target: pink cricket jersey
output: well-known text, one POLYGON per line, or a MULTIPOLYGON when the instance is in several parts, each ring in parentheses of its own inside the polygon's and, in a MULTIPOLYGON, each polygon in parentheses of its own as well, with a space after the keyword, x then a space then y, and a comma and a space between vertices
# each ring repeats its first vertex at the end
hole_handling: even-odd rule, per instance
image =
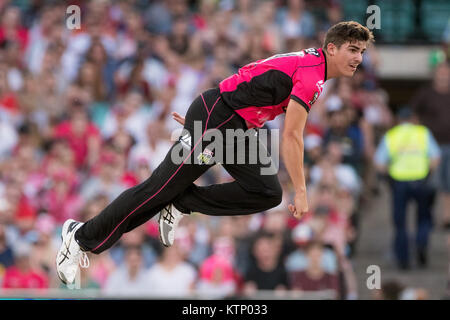
POLYGON ((234 109, 247 123, 249 128, 260 127, 266 122, 285 112, 290 98, 301 104, 308 112, 321 93, 326 79, 326 57, 321 48, 309 48, 302 51, 275 55, 269 58, 250 63, 239 69, 237 73, 223 80, 219 85, 220 91, 225 103, 234 109))

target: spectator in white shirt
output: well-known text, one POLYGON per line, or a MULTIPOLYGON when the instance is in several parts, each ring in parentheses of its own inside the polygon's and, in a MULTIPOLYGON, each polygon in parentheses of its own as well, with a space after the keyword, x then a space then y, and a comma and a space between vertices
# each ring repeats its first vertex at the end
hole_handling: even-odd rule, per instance
POLYGON ((136 246, 126 248, 125 263, 110 275, 103 290, 103 293, 108 296, 118 297, 120 296, 130 298, 147 296, 149 293, 151 288, 148 283, 147 274, 144 268, 141 248, 136 246))
POLYGON ((196 271, 194 267, 188 263, 184 261, 181 251, 176 242, 175 242, 173 246, 164 249, 160 261, 151 267, 148 273, 148 279, 149 287, 152 291, 152 295, 160 297, 172 297, 185 298, 189 296, 194 288, 196 277, 196 271))

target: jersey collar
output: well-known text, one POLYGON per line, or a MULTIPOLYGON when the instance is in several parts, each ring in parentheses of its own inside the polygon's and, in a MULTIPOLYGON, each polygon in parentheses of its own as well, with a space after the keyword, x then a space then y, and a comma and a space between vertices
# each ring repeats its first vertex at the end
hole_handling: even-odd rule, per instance
POLYGON ((326 55, 323 49, 321 49, 322 54, 324 58, 325 66, 324 79, 324 83, 327 79, 327 62, 326 55))

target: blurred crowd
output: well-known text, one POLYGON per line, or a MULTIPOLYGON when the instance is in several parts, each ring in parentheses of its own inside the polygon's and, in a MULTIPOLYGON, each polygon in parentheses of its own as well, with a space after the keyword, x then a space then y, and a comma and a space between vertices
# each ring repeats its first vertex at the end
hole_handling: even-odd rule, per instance
MULTIPOLYGON (((160 163, 173 142, 174 130, 181 128, 169 115, 174 110, 183 115, 195 97, 204 90, 212 87, 247 63, 282 52, 298 51, 310 47, 321 47, 324 34, 331 25, 343 19, 339 1, 316 1, 311 4, 302 0, 256 1, 251 0, 83 1, 0 1, 0 284, 2 288, 64 288, 56 276, 54 267, 62 223, 69 218, 85 221, 93 217, 124 190, 145 180, 160 163), (81 6, 81 28, 72 30, 65 27, 66 9, 70 3, 81 6)), ((281 205, 269 211, 249 216, 217 217, 194 214, 182 221, 173 248, 160 246, 157 223, 154 219, 126 234, 113 248, 99 255, 90 255, 91 265, 81 273, 81 288, 95 288, 110 296, 182 296, 197 293, 212 297, 255 294, 259 290, 273 290, 278 294, 304 295, 314 293, 326 298, 354 299, 358 297, 356 278, 352 262, 356 247, 361 206, 377 193, 377 178, 371 161, 380 136, 393 124, 387 93, 379 87, 376 74, 379 62, 376 47, 372 46, 365 55, 364 61, 353 78, 328 81, 321 97, 311 110, 305 135, 305 166, 311 210, 300 222, 291 217, 286 208, 292 194, 289 177, 282 166, 279 175, 285 198, 281 205)), ((232 178, 217 165, 198 180, 198 184, 221 183, 232 178)), ((283 128, 281 118, 267 124, 267 128, 283 128)))

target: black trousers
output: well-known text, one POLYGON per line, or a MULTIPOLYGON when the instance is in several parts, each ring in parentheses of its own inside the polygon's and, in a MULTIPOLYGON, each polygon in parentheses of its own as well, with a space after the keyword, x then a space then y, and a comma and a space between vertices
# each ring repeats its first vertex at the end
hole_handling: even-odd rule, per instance
POLYGON ((432 216, 432 209, 434 201, 435 193, 434 189, 429 185, 426 179, 414 181, 396 181, 391 178, 392 198, 392 218, 394 223, 395 231, 393 245, 395 254, 397 261, 400 265, 408 265, 410 256, 409 234, 407 229, 407 207, 410 200, 414 200, 417 204, 416 231, 415 243, 417 251, 426 251, 433 225, 432 216))
POLYGON ((258 137, 258 130, 253 129, 247 130, 245 122, 237 113, 223 102, 218 88, 208 90, 195 99, 187 111, 183 133, 170 149, 164 160, 146 181, 123 192, 95 217, 85 223, 75 234, 75 238, 83 249, 96 253, 100 253, 109 248, 125 233, 130 231, 149 220, 171 202, 182 212, 196 212, 217 216, 253 214, 276 206, 281 202, 282 190, 278 180, 276 170, 268 170, 269 173, 261 174, 262 169, 274 168, 273 161, 267 163, 258 157, 256 162, 248 160, 255 151, 250 147, 255 138, 258 146, 270 158, 269 153, 258 137), (219 161, 234 179, 234 182, 205 186, 197 186, 193 182, 219 161), (247 135, 235 138, 230 144, 229 139, 225 139, 227 133, 240 128, 247 135), (216 149, 211 150, 211 143, 224 148, 222 159, 216 149), (222 134, 222 138, 212 134, 214 130, 209 129, 216 129, 222 134), (242 149, 246 157, 245 163, 239 163, 243 155, 242 149), (239 142, 244 148, 238 149, 239 142))

